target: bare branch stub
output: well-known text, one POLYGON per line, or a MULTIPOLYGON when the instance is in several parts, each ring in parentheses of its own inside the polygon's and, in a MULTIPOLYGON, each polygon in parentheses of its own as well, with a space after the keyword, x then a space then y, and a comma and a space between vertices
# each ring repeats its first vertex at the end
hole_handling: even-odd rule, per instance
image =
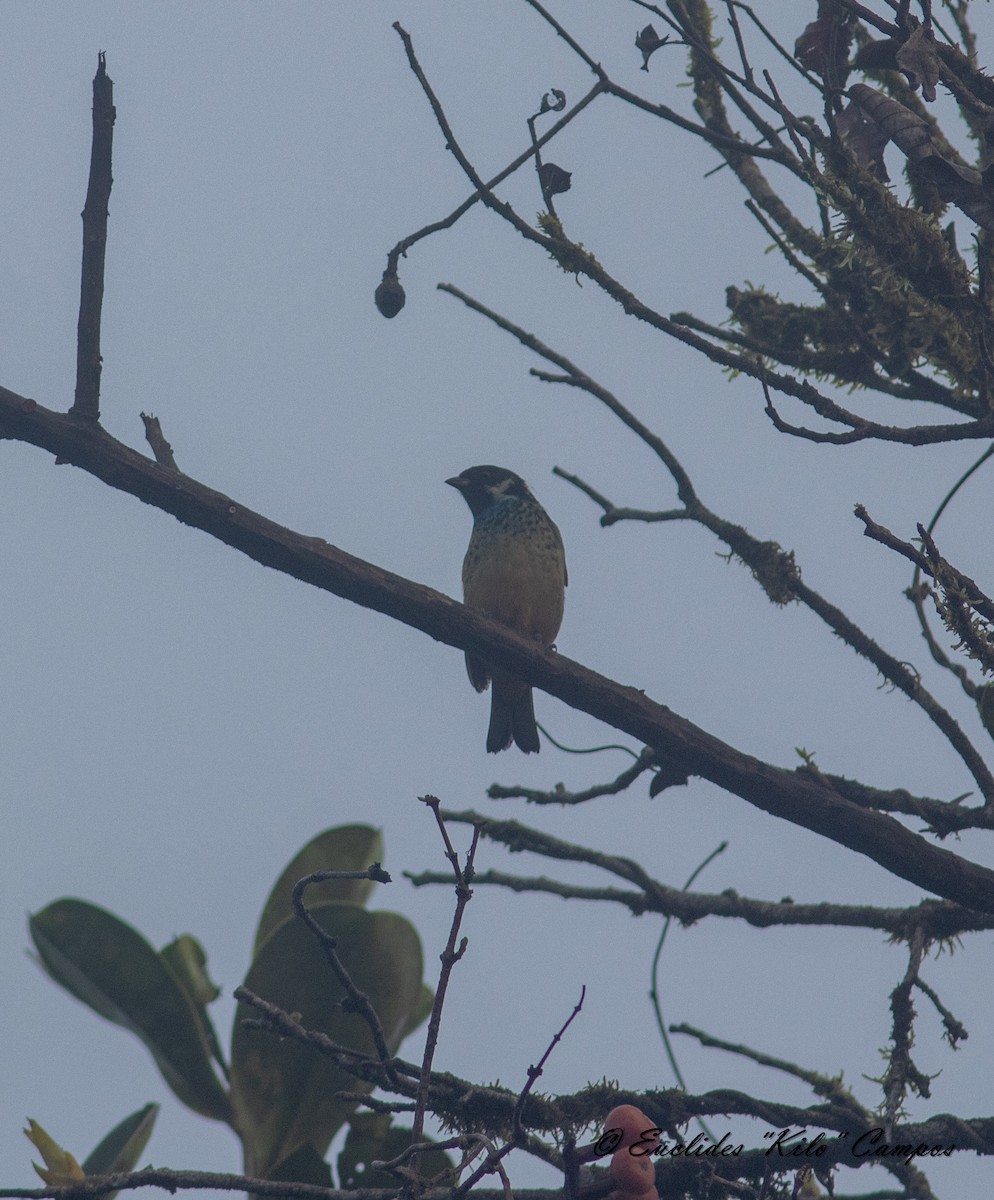
POLYGON ((93 129, 89 177, 85 205, 82 213, 83 235, 80 299, 77 335, 77 370, 74 402, 70 410, 73 415, 96 422, 99 418, 99 403, 102 362, 100 340, 109 198, 112 184, 112 143, 116 110, 113 103, 113 82, 107 74, 105 53, 101 52, 98 59, 98 67, 93 83, 93 129))
POLYGON ((144 425, 146 438, 152 450, 157 463, 173 471, 178 471, 171 445, 166 439, 162 431, 160 421, 155 415, 142 412, 140 415, 144 425))

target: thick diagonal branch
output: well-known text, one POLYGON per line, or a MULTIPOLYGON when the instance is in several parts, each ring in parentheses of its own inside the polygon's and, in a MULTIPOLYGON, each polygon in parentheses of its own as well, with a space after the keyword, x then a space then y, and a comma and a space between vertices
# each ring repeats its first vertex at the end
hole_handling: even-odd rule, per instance
POLYGON ((512 673, 664 754, 687 774, 698 775, 771 814, 818 833, 872 859, 887 870, 935 894, 986 912, 994 912, 994 872, 935 846, 886 815, 862 809, 837 794, 827 783, 767 764, 721 741, 632 687, 623 686, 530 641, 441 594, 361 560, 319 539, 287 529, 183 474, 167 470, 116 440, 96 425, 45 408, 0 387, 0 434, 42 447, 67 462, 213 536, 263 564, 416 628, 437 640, 503 662, 512 673))

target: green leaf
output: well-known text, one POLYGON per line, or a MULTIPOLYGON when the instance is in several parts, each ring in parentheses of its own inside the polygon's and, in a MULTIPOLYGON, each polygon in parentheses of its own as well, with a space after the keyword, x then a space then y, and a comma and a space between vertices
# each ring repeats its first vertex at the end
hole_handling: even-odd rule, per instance
MULTIPOLYGON (((259 952, 259 948, 276 927, 293 914, 292 890, 298 880, 312 873, 329 869, 343 871, 365 870, 374 862, 382 860, 384 848, 381 832, 367 825, 354 824, 334 827, 316 836, 298 852, 280 875, 265 904, 253 948, 253 958, 259 952)), ((331 880, 310 886, 304 896, 308 906, 327 901, 341 901, 364 905, 376 884, 370 880, 331 880)))
POLYGON ((183 934, 160 950, 162 957, 172 970, 191 998, 198 1007, 204 1007, 218 998, 220 990, 212 981, 207 971, 207 956, 200 942, 189 934, 183 934))
POLYGON ((136 930, 105 910, 79 899, 59 899, 29 919, 30 931, 45 971, 59 984, 106 1019, 133 1032, 147 1045, 166 1082, 179 1099, 201 1115, 230 1123, 231 1113, 228 1099, 211 1066, 209 1047, 195 1006, 169 966, 136 930))
MULTIPOLYGON (((131 1171, 135 1168, 150 1138, 159 1110, 159 1104, 151 1103, 126 1118, 107 1134, 82 1164, 86 1175, 100 1175, 131 1171)), ((112 1200, 118 1192, 107 1193, 108 1200, 112 1200)))
POLYGON ((428 1020, 435 1000, 435 992, 426 984, 422 984, 418 1001, 411 1011, 408 1025, 402 1036, 406 1037, 428 1020))
MULTIPOLYGON (((368 1166, 373 1161, 388 1161, 400 1155, 411 1143, 412 1129, 392 1125, 390 1114, 356 1113, 351 1119, 345 1143, 337 1161, 339 1188, 349 1190, 360 1188, 397 1188, 399 1179, 387 1173, 368 1166)), ((417 1164, 423 1178, 430 1178, 444 1171, 454 1171, 454 1165, 449 1155, 438 1149, 432 1149, 418 1156, 417 1164)), ((410 1169, 415 1165, 413 1159, 408 1165, 410 1169)), ((454 1175, 447 1183, 455 1183, 454 1175)))
POLYGON ((327 1161, 318 1154, 309 1143, 301 1146, 289 1156, 281 1161, 270 1174, 270 1179, 276 1181, 304 1183, 331 1188, 333 1184, 331 1169, 327 1161))
POLYGON ((48 1187, 70 1186, 85 1179, 85 1172, 71 1152, 66 1150, 35 1120, 28 1118, 28 1127, 22 1131, 41 1154, 44 1164, 43 1168, 32 1160, 32 1165, 35 1171, 48 1187))
MULTIPOLYGON (((256 1011, 241 1003, 236 1013, 231 1060, 232 1101, 245 1146, 247 1170, 262 1177, 306 1143, 322 1158, 334 1135, 354 1110, 355 1102, 336 1099, 336 1091, 369 1092, 372 1086, 348 1075, 312 1046, 243 1025, 244 1020, 257 1017, 256 1011)), ((397 1049, 422 999, 422 953, 419 938, 410 923, 398 914, 368 911, 350 903, 333 902, 307 907, 316 921, 339 940, 338 953, 357 987, 367 994, 379 1017, 391 1052, 397 1049)), ((299 1013, 303 1026, 326 1033, 336 1043, 372 1053, 372 1039, 364 1020, 339 1008, 344 993, 317 942, 304 923, 294 916, 275 929, 262 945, 245 981, 246 988, 290 1013, 299 1013)))
POLYGON ((217 1035, 206 1006, 219 997, 220 991, 210 978, 207 969, 207 955, 199 941, 188 934, 183 934, 161 949, 160 955, 186 992, 194 1008, 212 1058, 217 1062, 226 1078, 227 1070, 217 1035))

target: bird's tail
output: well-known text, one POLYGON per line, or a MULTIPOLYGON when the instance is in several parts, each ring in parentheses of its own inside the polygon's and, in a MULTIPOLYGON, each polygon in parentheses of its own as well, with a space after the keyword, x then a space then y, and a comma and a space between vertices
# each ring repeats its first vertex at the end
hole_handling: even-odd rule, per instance
POLYGON ((534 711, 532 687, 508 676, 500 677, 495 673, 493 684, 491 714, 486 746, 489 753, 497 753, 509 747, 513 741, 524 753, 539 752, 540 746, 534 711))

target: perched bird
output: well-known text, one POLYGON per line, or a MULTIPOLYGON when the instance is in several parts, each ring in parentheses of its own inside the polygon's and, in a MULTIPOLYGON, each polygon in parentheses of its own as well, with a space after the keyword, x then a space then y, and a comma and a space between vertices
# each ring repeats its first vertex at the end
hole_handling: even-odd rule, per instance
MULTIPOLYGON (((552 645, 562 622, 567 574, 563 543, 558 529, 521 478, 509 470, 490 465, 474 466, 445 481, 462 493, 474 517, 474 526, 462 570, 464 601, 469 606, 540 642, 545 648, 552 645)), ((508 748, 513 740, 524 753, 540 751, 531 686, 467 652, 466 665, 470 681, 480 693, 493 681, 491 716, 486 747, 492 754, 508 748)))

